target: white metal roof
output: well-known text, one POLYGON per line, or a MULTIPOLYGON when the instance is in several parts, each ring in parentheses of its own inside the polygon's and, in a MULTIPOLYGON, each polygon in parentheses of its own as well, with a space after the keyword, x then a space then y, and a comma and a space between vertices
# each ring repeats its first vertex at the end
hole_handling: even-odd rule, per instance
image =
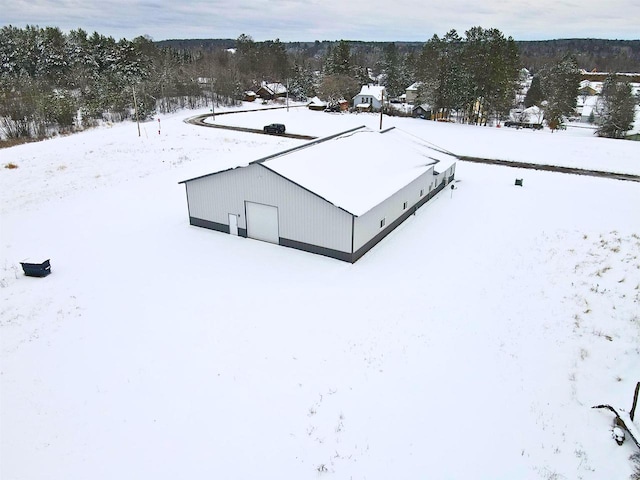
POLYGON ((455 156, 441 151, 424 140, 397 129, 392 129, 380 132, 363 127, 353 131, 338 135, 329 139, 313 142, 307 147, 292 150, 265 160, 262 165, 324 198, 335 205, 357 216, 362 215, 435 166, 437 172, 442 172, 455 163, 455 156))

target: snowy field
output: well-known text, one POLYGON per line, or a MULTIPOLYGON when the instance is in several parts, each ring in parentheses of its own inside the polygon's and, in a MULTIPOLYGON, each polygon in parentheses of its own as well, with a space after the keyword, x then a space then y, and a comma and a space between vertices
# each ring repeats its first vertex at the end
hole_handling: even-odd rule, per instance
MULTIPOLYGON (((353 265, 300 251, 189 226, 183 179, 241 164, 301 143, 297 140, 193 126, 183 122, 193 111, 168 116, 143 124, 140 138, 134 123, 107 126, 71 136, 0 150, 0 167, 13 162, 18 168, 0 168, 0 476, 3 480, 166 479, 190 478, 247 479, 626 479, 631 473, 632 442, 619 446, 611 439, 612 413, 590 407, 605 403, 628 410, 640 371, 640 183, 458 162, 455 191, 445 190, 353 265), (42 280, 23 276, 19 262, 51 259, 53 273, 42 280), (515 177, 525 180, 522 188, 514 186, 515 177)), ((384 127, 395 125, 460 155, 558 164, 640 174, 640 143, 593 138, 592 132, 573 128, 557 133, 476 127, 385 117, 384 127)), ((216 116, 215 122, 259 128, 270 122, 285 122, 288 132, 320 136, 360 125, 378 126, 379 116, 330 114, 296 109, 216 116)))
MULTIPOLYGON (((588 169, 640 174, 640 148, 637 142, 624 142, 596 137, 592 126, 582 123, 567 123, 567 130, 552 132, 546 128, 542 131, 525 130, 511 128, 481 127, 470 125, 452 125, 440 122, 385 116, 382 123, 383 128, 396 126, 429 140, 438 145, 459 155, 543 164, 558 165, 588 169)), ((287 111, 281 110, 238 115, 217 115, 211 123, 261 129, 263 125, 271 123, 284 123, 287 127, 287 132, 308 135, 325 136, 341 130, 363 125, 378 129, 380 125, 380 115, 371 113, 351 114, 327 114, 323 112, 309 112, 305 109, 291 108, 287 111), (314 120, 310 129, 308 119, 311 115, 314 120)), ((640 125, 640 109, 636 123, 640 125)))

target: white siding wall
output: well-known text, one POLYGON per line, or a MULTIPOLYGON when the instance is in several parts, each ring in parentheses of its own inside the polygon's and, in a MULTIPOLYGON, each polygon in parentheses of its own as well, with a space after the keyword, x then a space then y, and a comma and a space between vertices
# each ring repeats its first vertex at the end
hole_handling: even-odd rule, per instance
POLYGON ((358 105, 359 104, 366 103, 371 105, 373 109, 380 109, 381 105, 381 102, 373 96, 369 95, 361 95, 359 94, 355 97, 354 102, 354 106, 358 105))
POLYGON ((248 201, 278 207, 280 237, 345 252, 351 252, 351 239, 352 219, 351 215, 265 168, 260 164, 253 164, 248 166, 186 182, 190 216, 222 224, 228 224, 228 213, 239 214, 238 227, 246 230, 246 222, 244 202, 248 201))
POLYGON ((425 173, 386 200, 359 217, 355 218, 354 247, 354 252, 356 251, 383 230, 389 228, 392 223, 418 203, 421 199, 436 188, 437 184, 438 176, 433 175, 433 167, 425 173), (380 222, 384 217, 385 223, 384 227, 380 228, 380 222), (424 193, 423 197, 419 196, 421 188, 424 193), (403 209, 404 202, 407 202, 407 208, 403 209))

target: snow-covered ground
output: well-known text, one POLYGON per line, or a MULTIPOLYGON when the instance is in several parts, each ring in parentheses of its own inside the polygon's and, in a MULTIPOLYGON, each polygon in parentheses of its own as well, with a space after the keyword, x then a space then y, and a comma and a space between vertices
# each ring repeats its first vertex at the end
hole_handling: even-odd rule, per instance
MULTIPOLYGON (((199 112, 182 112, 156 121, 143 124, 140 138, 134 123, 118 124, 62 138, 0 150, 0 167, 13 162, 15 169, 0 168, 0 479, 224 478, 307 479, 578 479, 629 478, 632 443, 618 447, 611 437, 612 414, 590 407, 602 403, 629 410, 640 366, 640 183, 464 163, 457 164, 455 191, 444 191, 353 265, 291 249, 189 226, 183 179, 250 161, 301 143, 297 140, 193 126, 182 120, 199 112), (19 262, 51 259, 53 274, 40 280, 23 276, 19 262), (515 177, 524 179, 523 188, 514 186, 515 177)), ((595 138, 590 131, 575 129, 554 133, 466 126, 384 117, 384 127, 395 125, 458 154, 640 173, 640 144, 595 138)), ((360 125, 378 128, 379 116, 331 114, 295 109, 216 116, 215 123, 257 127, 274 122, 286 123, 288 132, 320 136, 360 125)))
MULTIPOLYGON (((547 127, 542 131, 525 130, 503 127, 499 128, 457 124, 453 129, 451 124, 403 117, 385 117, 382 122, 382 128, 397 126, 432 142, 459 155, 534 163, 577 167, 587 169, 640 174, 640 147, 637 142, 599 138, 594 135, 594 127, 580 123, 567 123, 567 130, 552 133, 547 127)), ((236 115, 217 115, 211 123, 253 128, 259 128, 268 123, 285 123, 288 133, 323 136, 360 125, 380 128, 380 115, 371 113, 361 114, 310 112, 305 108, 289 108, 289 110, 275 110, 236 115), (313 125, 308 127, 312 117, 313 125)))

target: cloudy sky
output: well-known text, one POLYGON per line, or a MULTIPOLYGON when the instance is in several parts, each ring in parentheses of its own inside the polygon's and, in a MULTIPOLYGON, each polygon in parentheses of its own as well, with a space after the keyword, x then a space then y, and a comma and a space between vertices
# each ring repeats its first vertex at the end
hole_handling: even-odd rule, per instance
POLYGON ((339 40, 388 41, 425 41, 435 33, 441 36, 451 29, 455 29, 462 35, 471 27, 496 28, 517 40, 540 40, 562 38, 640 39, 640 8, 637 0, 507 0, 323 0, 40 0, 0 0, 0 26, 11 25, 22 28, 27 25, 56 26, 65 32, 79 28, 120 39, 148 35, 154 40, 185 38, 235 38, 244 33, 258 41, 279 39, 285 41, 339 40))

